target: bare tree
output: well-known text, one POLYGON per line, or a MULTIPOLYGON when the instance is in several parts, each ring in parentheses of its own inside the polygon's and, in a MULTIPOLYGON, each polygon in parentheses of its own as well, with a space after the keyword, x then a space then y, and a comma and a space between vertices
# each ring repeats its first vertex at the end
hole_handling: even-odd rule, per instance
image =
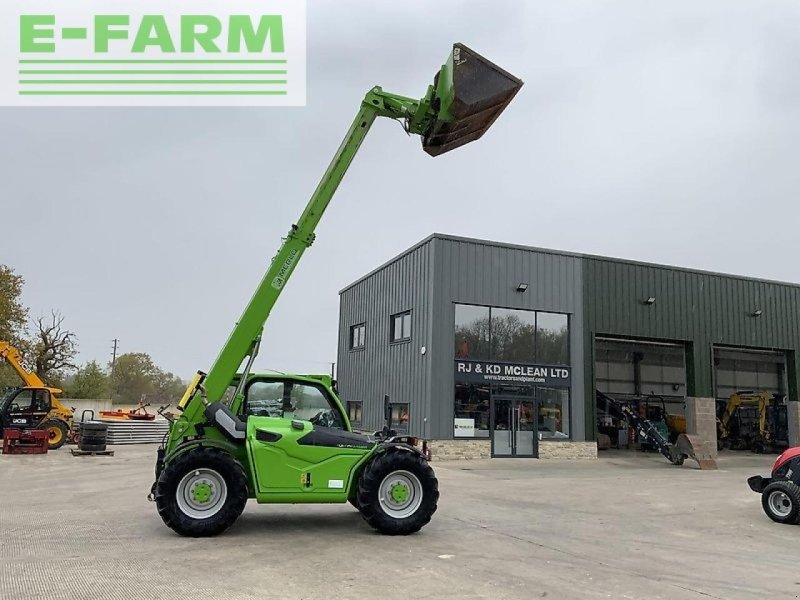
POLYGON ((39 317, 36 322, 37 330, 35 334, 34 350, 35 360, 35 368, 37 375, 46 381, 59 378, 62 371, 66 369, 78 369, 73 360, 77 353, 76 337, 74 333, 61 327, 65 318, 57 311, 52 311, 49 319, 45 317, 39 317))

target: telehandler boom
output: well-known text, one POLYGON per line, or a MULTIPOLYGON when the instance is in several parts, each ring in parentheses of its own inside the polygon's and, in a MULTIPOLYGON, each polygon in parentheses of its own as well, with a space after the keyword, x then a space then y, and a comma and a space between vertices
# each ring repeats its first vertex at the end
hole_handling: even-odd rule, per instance
POLYGON ((182 413, 171 425, 169 436, 157 459, 156 480, 151 491, 163 521, 179 533, 192 536, 215 535, 230 526, 241 513, 248 496, 261 503, 298 502, 353 503, 371 526, 386 534, 407 534, 418 530, 429 521, 438 501, 437 480, 413 438, 395 436, 388 426, 373 438, 354 433, 328 376, 262 375, 251 373, 266 320, 306 249, 313 244, 318 223, 375 119, 382 116, 401 121, 407 133, 420 135, 424 151, 435 157, 481 137, 520 89, 523 82, 463 45, 457 43, 421 99, 399 96, 375 86, 367 93, 354 120, 297 223, 292 226, 262 280, 209 371, 195 375, 178 406, 182 413), (232 387, 227 403, 221 400, 232 387))

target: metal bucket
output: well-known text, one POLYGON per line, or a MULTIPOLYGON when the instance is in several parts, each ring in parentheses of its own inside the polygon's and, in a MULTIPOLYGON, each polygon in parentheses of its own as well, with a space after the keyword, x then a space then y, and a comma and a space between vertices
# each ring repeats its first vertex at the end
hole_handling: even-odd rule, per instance
POLYGON ((480 138, 510 102, 523 85, 522 81, 462 44, 456 43, 448 60, 434 78, 434 93, 432 104, 437 116, 423 136, 423 150, 434 157, 480 138))

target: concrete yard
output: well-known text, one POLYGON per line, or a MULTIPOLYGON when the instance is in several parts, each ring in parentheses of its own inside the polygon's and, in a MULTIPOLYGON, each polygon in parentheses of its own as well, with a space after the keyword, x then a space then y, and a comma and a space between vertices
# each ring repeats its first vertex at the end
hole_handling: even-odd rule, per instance
POLYGON ((674 468, 659 456, 628 453, 603 453, 598 461, 542 461, 515 459, 434 464, 440 480, 441 500, 433 521, 419 534, 399 539, 374 534, 351 506, 248 506, 239 522, 223 536, 210 539, 183 539, 167 529, 146 497, 151 482, 155 446, 118 446, 114 457, 73 458, 66 447, 44 456, 0 456, 0 597, 4 600, 228 599, 461 598, 603 598, 678 599, 800 598, 800 527, 775 525, 762 512, 758 496, 748 490, 744 479, 751 474, 768 472, 774 457, 738 453, 721 458, 719 472, 702 472, 689 466, 674 468))

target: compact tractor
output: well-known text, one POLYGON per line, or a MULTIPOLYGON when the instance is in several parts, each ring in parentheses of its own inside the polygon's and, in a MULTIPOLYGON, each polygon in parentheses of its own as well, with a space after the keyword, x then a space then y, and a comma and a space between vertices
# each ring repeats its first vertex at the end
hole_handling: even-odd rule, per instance
POLYGON ((219 534, 235 522, 250 497, 261 503, 353 503, 370 526, 385 534, 411 534, 429 522, 436 509, 439 494, 437 480, 416 438, 395 435, 389 424, 371 437, 353 432, 331 377, 252 373, 264 324, 306 249, 315 241, 315 229, 374 120, 381 116, 400 121, 407 133, 421 136, 423 150, 435 157, 481 137, 518 92, 523 82, 461 44, 456 44, 421 100, 400 96, 376 87, 368 91, 352 124, 299 220, 292 226, 254 294, 209 372, 197 372, 178 405, 180 415, 171 422, 166 442, 158 451, 155 482, 150 493, 164 522, 179 534, 198 537, 219 534))
POLYGON ((769 518, 779 523, 788 524, 800 524, 800 447, 795 447, 787 450, 779 456, 773 466, 770 477, 755 476, 748 478, 748 484, 751 489, 762 496, 762 507, 769 518))

